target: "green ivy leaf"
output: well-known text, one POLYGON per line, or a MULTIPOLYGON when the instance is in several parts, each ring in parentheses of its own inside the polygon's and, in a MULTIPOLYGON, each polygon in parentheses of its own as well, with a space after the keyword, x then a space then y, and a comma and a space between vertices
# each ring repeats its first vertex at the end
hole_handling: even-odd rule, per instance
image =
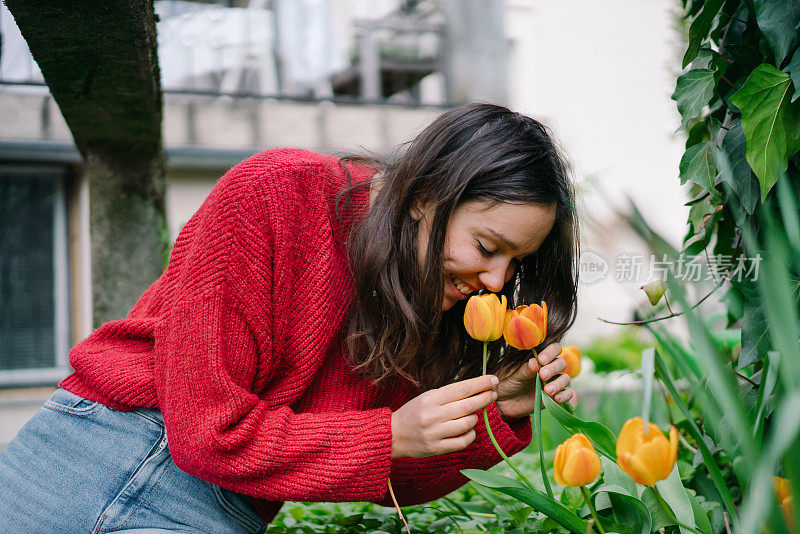
POLYGON ((784 69, 790 76, 794 86, 794 93, 791 100, 794 103, 800 96, 800 47, 794 53, 789 63, 784 69))
POLYGON ((756 283, 751 278, 743 277, 740 281, 735 276, 731 281, 731 285, 736 288, 742 298, 742 346, 737 364, 740 369, 748 366, 766 357, 769 346, 768 323, 765 317, 763 306, 756 283))
POLYGON ((720 165, 723 180, 731 187, 738 197, 747 214, 752 215, 759 198, 759 186, 757 181, 754 177, 746 158, 746 142, 744 132, 739 121, 726 132, 722 145, 722 151, 727 157, 727 167, 720 165))
POLYGON ((693 146, 686 150, 679 164, 679 168, 681 184, 685 184, 687 180, 697 184, 707 191, 711 193, 711 201, 716 204, 721 201, 719 194, 715 187, 715 182, 717 174, 717 148, 712 141, 707 141, 693 146))
POLYGON ((691 224, 692 232, 692 237, 683 245, 686 247, 699 240, 705 239, 707 233, 709 220, 716 212, 716 208, 710 203, 710 197, 706 197, 705 199, 692 205, 690 209, 688 222, 691 224))
POLYGON ((689 120, 698 116, 714 95, 715 79, 715 75, 713 70, 705 68, 691 70, 677 78, 676 88, 671 98, 677 102, 678 110, 682 117, 680 129, 685 129, 689 120))
POLYGON ((729 63, 722 59, 719 53, 707 47, 703 47, 698 53, 697 57, 692 61, 691 66, 692 69, 710 69, 719 74, 725 74, 729 65, 729 63))
POLYGON ((757 23, 774 54, 776 64, 780 65, 791 50, 797 47, 799 36, 796 27, 800 19, 800 2, 783 0, 753 0, 753 4, 757 23))
POLYGON ((746 139, 746 159, 759 180, 762 202, 781 174, 786 171, 789 159, 800 146, 800 105, 789 103, 789 93, 791 82, 789 75, 768 64, 761 64, 750 74, 743 87, 729 99, 742 113, 741 122, 746 139))
POLYGON ((683 58, 682 67, 685 67, 694 60, 701 48, 702 43, 708 36, 715 18, 725 0, 707 0, 703 5, 702 11, 698 14, 690 25, 689 34, 689 44, 686 52, 683 58))

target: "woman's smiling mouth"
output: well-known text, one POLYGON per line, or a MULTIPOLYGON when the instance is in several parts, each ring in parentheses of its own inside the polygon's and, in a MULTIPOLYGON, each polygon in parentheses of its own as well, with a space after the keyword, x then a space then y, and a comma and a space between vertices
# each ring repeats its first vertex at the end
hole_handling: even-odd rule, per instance
POLYGON ((455 275, 451 273, 449 275, 451 280, 453 284, 463 296, 468 296, 475 291, 472 288, 455 275))

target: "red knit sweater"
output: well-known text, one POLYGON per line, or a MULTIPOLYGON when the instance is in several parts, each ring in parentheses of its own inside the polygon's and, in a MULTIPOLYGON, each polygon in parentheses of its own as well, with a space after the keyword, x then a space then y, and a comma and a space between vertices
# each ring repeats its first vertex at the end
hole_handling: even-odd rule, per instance
MULTIPOLYGON (((271 522, 284 501, 370 501, 391 506, 386 486, 389 475, 401 506, 420 503, 441 497, 467 482, 458 470, 466 468, 486 469, 500 461, 481 423, 476 426, 477 438, 466 450, 433 457, 391 459, 391 413, 418 394, 408 382, 397 379, 388 387, 376 387, 350 370, 341 338, 352 288, 343 241, 367 201, 366 188, 358 188, 350 208, 339 212, 345 224, 338 222, 334 207, 337 194, 349 181, 335 158, 300 150, 273 150, 251 157, 227 172, 179 234, 166 272, 144 293, 125 319, 105 323, 69 353, 74 372, 60 383, 63 388, 116 409, 158 408, 163 413, 171 455, 179 468, 202 479, 250 496, 261 516, 271 522)), ((531 440, 531 427, 528 417, 505 423, 494 406, 489 407, 490 420, 497 439, 508 455, 522 450, 531 440)), ((371 176, 367 168, 350 168, 355 182, 371 176)))

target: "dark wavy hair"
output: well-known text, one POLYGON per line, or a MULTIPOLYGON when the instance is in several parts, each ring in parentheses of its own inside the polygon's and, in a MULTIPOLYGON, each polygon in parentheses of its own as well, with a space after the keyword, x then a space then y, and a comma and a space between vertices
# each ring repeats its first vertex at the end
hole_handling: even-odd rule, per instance
MULTIPOLYGON (((443 250, 447 225, 453 212, 464 202, 475 201, 536 204, 555 208, 555 224, 539 249, 519 263, 511 280, 501 289, 512 307, 546 300, 549 312, 547 336, 541 347, 558 340, 575 321, 579 249, 578 228, 573 187, 568 176, 568 166, 544 126, 534 119, 497 105, 475 103, 453 108, 438 117, 389 162, 376 158, 342 157, 342 165, 361 164, 382 168, 381 185, 372 205, 348 236, 347 251, 354 282, 354 294, 349 316, 347 342, 353 368, 378 384, 393 376, 404 376, 422 391, 481 374, 482 344, 471 339, 463 327, 464 300, 445 311, 441 310, 446 274, 443 269, 443 250), (418 259, 418 218, 411 215, 415 206, 432 206, 431 232, 423 266, 418 259)), ((502 339, 489 345, 489 372, 497 372, 501 366, 525 363, 530 355, 504 345, 502 339)), ((368 185, 370 181, 353 184, 341 193, 339 201, 355 187, 368 185)))

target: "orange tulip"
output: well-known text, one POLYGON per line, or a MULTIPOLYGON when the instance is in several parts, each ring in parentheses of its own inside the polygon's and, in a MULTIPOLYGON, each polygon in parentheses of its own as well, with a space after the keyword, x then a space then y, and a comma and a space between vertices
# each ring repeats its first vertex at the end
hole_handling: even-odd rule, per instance
POLYGON ((540 305, 534 304, 530 306, 522 305, 513 310, 506 310, 503 331, 503 336, 508 344, 520 350, 530 350, 542 343, 546 337, 547 319, 547 306, 543 300, 540 305))
POLYGON ((623 426, 616 443, 617 464, 625 472, 638 484, 652 486, 658 481, 667 478, 673 469, 677 458, 678 438, 677 430, 673 425, 670 429, 669 440, 655 424, 649 423, 647 436, 644 432, 644 423, 641 417, 635 417, 628 420, 623 426))
POLYGON ((473 338, 479 341, 495 341, 501 337, 503 330, 503 323, 507 305, 507 299, 502 295, 500 300, 496 294, 489 293, 470 297, 465 308, 464 322, 467 333, 473 338))
POLYGON ((780 506, 786 522, 790 528, 794 533, 794 521, 792 505, 792 494, 789 480, 778 477, 773 477, 773 482, 780 506))
POLYGON ((565 360, 567 365, 565 371, 571 378, 575 378, 580 373, 581 367, 581 354, 579 350, 576 346, 569 346, 562 349, 562 353, 558 356, 565 360))
POLYGON ((570 437, 557 447, 555 451, 553 476, 556 482, 563 486, 575 487, 588 485, 598 477, 601 471, 601 462, 593 446, 585 434, 577 433, 570 437))

